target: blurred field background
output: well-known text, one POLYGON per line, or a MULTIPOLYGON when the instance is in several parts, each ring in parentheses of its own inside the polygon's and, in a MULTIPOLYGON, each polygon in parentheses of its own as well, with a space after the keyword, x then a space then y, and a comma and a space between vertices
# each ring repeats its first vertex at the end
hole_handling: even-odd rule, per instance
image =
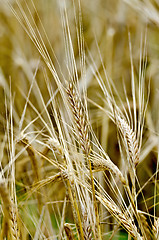
MULTIPOLYGON (((1 142, 0 153, 1 186, 4 180, 9 197, 16 203, 16 211, 18 211, 18 224, 21 230, 20 237, 14 237, 4 231, 9 231, 9 224, 4 228, 5 215, 3 193, 1 188, 1 200, 0 219, 1 239, 70 239, 64 229, 64 222, 70 223, 71 228, 76 232, 71 208, 65 188, 65 183, 60 180, 50 183, 33 192, 35 184, 59 173, 58 169, 46 159, 54 159, 61 164, 63 160, 59 152, 52 147, 48 149, 48 131, 41 118, 37 118, 39 112, 47 125, 51 126, 43 106, 49 101, 48 81, 54 92, 59 88, 45 61, 40 54, 17 18, 22 16, 22 12, 16 3, 19 2, 30 22, 34 21, 38 29, 34 28, 36 35, 40 32, 60 80, 64 85, 64 78, 69 81, 69 73, 67 64, 65 31, 62 25, 61 2, 56 0, 10 1, 0 0, 0 138, 1 142), (26 101, 28 102, 23 120, 21 120, 24 112, 26 101), (13 156, 17 156, 14 163, 10 163, 13 156), (28 101, 27 97, 32 85, 28 101), (34 168, 34 163, 38 169, 34 168), (33 82, 36 77, 36 83, 33 82)), ((113 163, 121 169, 125 167, 121 159, 120 149, 116 126, 97 105, 107 110, 106 100, 95 76, 94 71, 99 73, 105 84, 107 83, 103 66, 105 67, 108 77, 117 90, 113 94, 120 109, 123 108, 117 94, 121 97, 123 104, 128 111, 124 90, 125 87, 132 111, 133 113, 133 104, 131 78, 133 73, 137 92, 139 88, 138 80, 142 73, 145 80, 145 105, 148 100, 143 131, 143 137, 140 155, 140 161, 137 167, 136 172, 140 186, 136 187, 138 192, 141 186, 145 201, 139 193, 138 200, 138 208, 142 211, 147 212, 150 218, 159 217, 158 192, 159 127, 159 12, 159 2, 155 0, 111 0, 81 0, 81 17, 79 13, 79 1, 66 0, 65 2, 72 43, 79 79, 79 89, 85 88, 88 100, 87 105, 91 126, 102 148, 106 151, 113 163), (79 14, 83 32, 85 57, 85 78, 82 78, 75 17, 79 14), (131 55, 133 60, 133 71, 131 63, 131 55)), ((102 235, 102 239, 132 239, 126 230, 122 229, 103 206, 99 206, 102 235)), ((116 200, 104 178, 108 178, 113 186, 114 183, 108 170, 102 173, 94 174, 107 193, 116 200)), ((58 136, 59 130, 50 104, 47 109, 54 128, 58 136)), ((57 112, 65 112, 65 107, 60 97, 57 101, 57 112)), ((119 185, 123 198, 127 202, 123 188, 119 185)), ((151 223, 147 220, 149 225, 148 230, 152 231, 151 223)), ((146 239, 156 239, 151 234, 146 239)), ((93 236, 83 239, 95 239, 94 234, 93 236)), ((29 28, 23 19, 24 27, 29 28)), ((61 121, 61 114, 58 121, 61 121)))

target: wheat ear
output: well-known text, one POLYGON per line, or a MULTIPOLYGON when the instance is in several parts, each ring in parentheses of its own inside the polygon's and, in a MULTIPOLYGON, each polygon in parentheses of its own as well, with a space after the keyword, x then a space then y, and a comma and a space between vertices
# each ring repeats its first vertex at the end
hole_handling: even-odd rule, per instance
POLYGON ((13 201, 10 198, 5 181, 1 181, 0 184, 0 193, 2 201, 2 206, 4 214, 4 226, 6 231, 2 231, 1 238, 2 239, 4 239, 4 236, 2 236, 3 234, 8 235, 8 237, 12 240, 20 240, 20 230, 18 226, 17 217, 17 209, 14 205, 13 201))
POLYGON ((83 218, 83 225, 84 239, 87 240, 92 240, 92 231, 88 217, 87 211, 85 211, 83 218))
POLYGON ((79 137, 79 140, 81 147, 86 155, 88 156, 90 154, 91 146, 90 148, 90 143, 88 135, 89 135, 88 130, 88 125, 86 120, 86 116, 85 116, 81 105, 80 100, 77 93, 74 88, 72 83, 70 83, 68 89, 67 87, 66 91, 68 95, 69 101, 73 115, 75 123, 76 126, 78 131, 77 133, 79 137))
POLYGON ((64 229, 68 240, 75 240, 74 235, 70 226, 68 223, 65 223, 64 225, 64 229))
POLYGON ((140 234, 137 230, 137 228, 133 222, 132 221, 130 217, 123 213, 121 211, 112 201, 108 201, 108 200, 98 193, 98 198, 99 200, 106 208, 111 214, 119 223, 119 224, 123 226, 132 237, 136 240, 143 240, 143 239, 140 234))
POLYGON ((128 169, 129 171, 132 184, 132 189, 130 198, 132 201, 132 205, 135 211, 137 219, 139 217, 137 212, 134 204, 136 200, 136 167, 139 162, 139 150, 138 143, 136 139, 135 133, 133 131, 130 127, 126 120, 120 116, 120 114, 116 112, 115 114, 117 125, 118 128, 123 137, 123 141, 127 155, 128 165, 128 169))
POLYGON ((154 219, 154 224, 153 228, 152 228, 155 239, 156 240, 158 240, 159 238, 159 218, 155 218, 157 219, 154 219))
POLYGON ((111 160, 107 154, 105 154, 105 158, 101 156, 97 156, 95 155, 91 156, 91 160, 93 164, 94 170, 93 168, 93 172, 103 171, 107 170, 111 172, 115 177, 118 177, 123 185, 126 186, 126 180, 123 175, 121 171, 119 169, 111 160))
POLYGON ((33 148, 29 142, 27 138, 23 138, 22 140, 21 138, 21 142, 24 146, 25 147, 28 154, 28 157, 29 155, 31 161, 34 174, 35 182, 40 180, 39 173, 38 165, 37 160, 35 156, 35 153, 33 148))
POLYGON ((88 161, 89 166, 91 181, 92 188, 93 200, 96 218, 95 234, 96 239, 101 239, 101 233, 99 217, 98 210, 97 201, 96 203, 95 189, 93 175, 92 168, 92 164, 90 158, 91 147, 90 144, 88 126, 88 122, 85 115, 80 102, 77 91, 75 91, 75 89, 72 83, 71 82, 66 90, 73 115, 75 124, 77 129, 77 135, 79 139, 80 144, 86 157, 87 163, 88 161))
POLYGON ((117 125, 120 130, 120 131, 124 137, 126 141, 127 146, 130 158, 130 164, 134 165, 132 166, 135 167, 136 167, 139 162, 139 150, 138 141, 137 141, 135 132, 132 130, 127 122, 124 118, 121 118, 119 114, 116 114, 117 125))
POLYGON ((141 229, 143 236, 144 236, 146 240, 151 240, 152 238, 152 234, 150 230, 150 227, 144 214, 140 211, 138 211, 139 220, 140 222, 140 226, 143 228, 141 229))

